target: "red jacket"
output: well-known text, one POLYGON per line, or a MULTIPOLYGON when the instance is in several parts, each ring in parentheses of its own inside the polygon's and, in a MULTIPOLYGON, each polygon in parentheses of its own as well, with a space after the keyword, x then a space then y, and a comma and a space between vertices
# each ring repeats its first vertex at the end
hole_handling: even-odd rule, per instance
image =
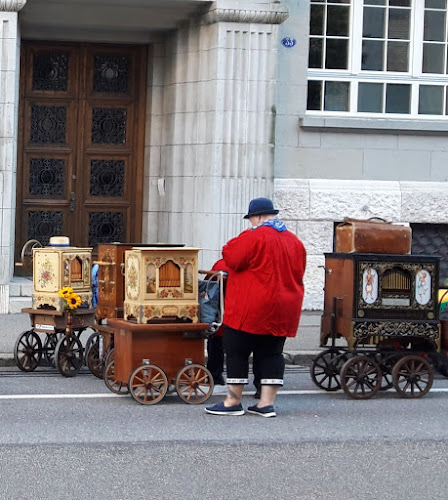
POLYGON ((306 252, 302 243, 294 234, 287 230, 280 232, 269 226, 260 226, 254 230, 249 229, 229 241, 223 248, 223 257, 229 269, 226 289, 224 323, 231 328, 257 334, 269 334, 277 336, 292 337, 296 335, 301 313, 304 292, 303 279, 306 262, 306 252))

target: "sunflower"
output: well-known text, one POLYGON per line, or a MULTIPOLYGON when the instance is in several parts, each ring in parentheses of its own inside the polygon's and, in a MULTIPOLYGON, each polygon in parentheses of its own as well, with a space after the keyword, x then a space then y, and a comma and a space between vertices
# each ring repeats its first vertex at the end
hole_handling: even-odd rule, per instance
POLYGON ((81 298, 78 294, 74 293, 73 293, 66 297, 65 298, 66 302, 67 301, 68 306, 71 310, 75 309, 81 305, 81 298))
POLYGON ((74 291, 73 290, 71 287, 67 286, 68 287, 64 287, 58 291, 59 296, 65 299, 66 299, 71 295, 72 295, 74 291))

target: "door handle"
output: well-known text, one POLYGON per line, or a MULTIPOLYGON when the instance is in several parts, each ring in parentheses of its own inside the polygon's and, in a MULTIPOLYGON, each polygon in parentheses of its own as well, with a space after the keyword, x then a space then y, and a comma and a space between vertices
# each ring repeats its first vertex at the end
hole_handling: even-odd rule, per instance
POLYGON ((70 211, 73 212, 75 211, 75 192, 71 192, 70 203, 70 211))

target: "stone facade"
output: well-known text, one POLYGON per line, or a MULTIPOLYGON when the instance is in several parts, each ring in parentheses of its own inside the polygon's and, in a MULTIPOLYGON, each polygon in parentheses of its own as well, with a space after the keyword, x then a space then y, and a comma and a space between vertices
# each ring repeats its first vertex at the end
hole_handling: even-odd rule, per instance
POLYGON ((290 36, 297 41, 294 47, 280 47, 278 65, 275 163, 274 168, 274 196, 282 217, 288 222, 290 228, 303 240, 308 251, 308 262, 305 280, 306 289, 304 309, 321 309, 323 305, 324 265, 323 252, 333 252, 334 225, 347 217, 366 219, 370 217, 380 217, 390 222, 410 223, 445 224, 448 219, 448 170, 446 166, 448 143, 447 137, 448 125, 446 118, 439 120, 396 119, 389 117, 374 119, 334 116, 308 116, 306 112, 309 21, 310 1, 298 2, 284 0, 290 11, 290 16, 279 28, 279 39, 290 36))
MULTIPOLYGON (((304 309, 321 309, 323 304, 323 277, 324 252, 332 252, 334 224, 346 217, 366 218, 376 216, 393 222, 444 223, 448 218, 448 142, 446 138, 448 122, 440 120, 359 119, 355 117, 308 116, 306 112, 309 18, 310 0, 255 1, 219 0, 209 3, 200 2, 173 28, 151 32, 139 16, 129 13, 128 23, 112 24, 114 16, 101 16, 102 29, 93 29, 74 16, 73 25, 65 16, 63 28, 52 18, 51 27, 44 35, 36 18, 50 18, 54 3, 42 0, 43 11, 39 13, 39 2, 26 4, 25 0, 0 0, 0 105, 3 111, 0 115, 0 312, 18 311, 9 304, 9 294, 26 295, 27 284, 11 282, 13 271, 17 146, 17 122, 20 43, 19 23, 21 15, 27 38, 49 36, 51 40, 146 44, 149 48, 147 92, 143 221, 143 241, 162 241, 202 247, 200 267, 209 267, 219 258, 221 246, 247 226, 242 218, 252 197, 274 196, 280 215, 304 242, 308 252, 304 309), (283 46, 280 41, 287 36, 297 41, 293 46, 283 46)), ((151 17, 151 3, 140 1, 138 11, 151 17)), ((172 11, 195 2, 172 2, 172 11)))
POLYGON ((288 16, 286 6, 276 3, 234 2, 215 2, 197 17, 186 23, 171 36, 153 46, 151 65, 153 69, 148 82, 149 101, 147 134, 146 183, 144 217, 144 239, 150 241, 183 242, 201 247, 201 267, 209 267, 219 258, 222 245, 230 238, 239 233, 244 227, 242 218, 250 198, 272 194, 275 114, 275 91, 278 24, 288 16))
POLYGON ((18 104, 19 63, 20 41, 18 18, 18 12, 25 4, 27 0, 0 0, 0 143, 0 192, 1 196, 0 207, 0 314, 9 313, 9 305, 10 281, 13 270, 15 202, 17 155, 17 132, 18 104))

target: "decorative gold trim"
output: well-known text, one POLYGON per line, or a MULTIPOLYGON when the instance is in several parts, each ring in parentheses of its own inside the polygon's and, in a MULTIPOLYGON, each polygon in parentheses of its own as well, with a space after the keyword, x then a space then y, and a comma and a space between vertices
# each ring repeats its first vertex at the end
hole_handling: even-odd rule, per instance
POLYGON ((435 340, 439 339, 440 335, 439 327, 439 323, 418 323, 406 321, 397 322, 395 321, 380 321, 376 322, 356 322, 353 327, 353 336, 357 339, 365 339, 376 336, 389 337, 423 337, 435 340))

